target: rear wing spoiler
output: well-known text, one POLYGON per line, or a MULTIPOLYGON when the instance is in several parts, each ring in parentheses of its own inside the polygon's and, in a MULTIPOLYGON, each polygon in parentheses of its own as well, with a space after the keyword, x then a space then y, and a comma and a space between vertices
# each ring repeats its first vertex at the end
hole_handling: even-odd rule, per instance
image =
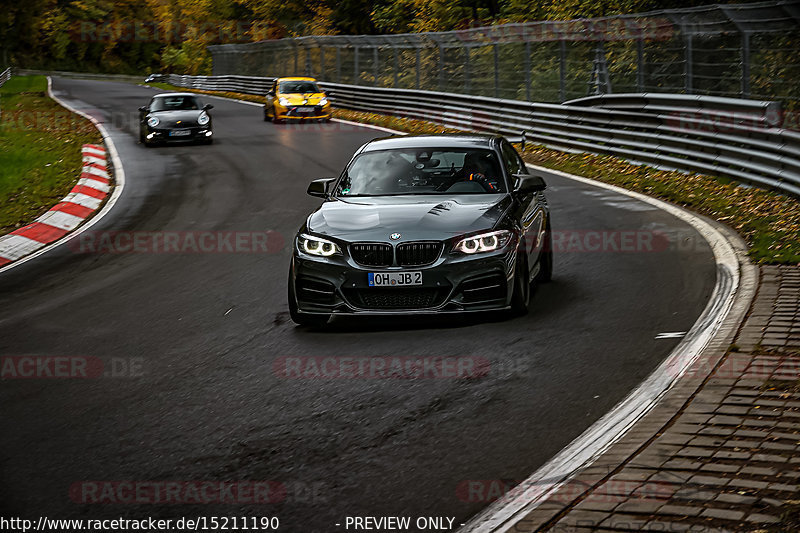
POLYGON ((521 144, 521 149, 524 150, 526 143, 526 132, 522 130, 521 135, 517 136, 506 136, 506 138, 510 143, 515 144, 521 144))

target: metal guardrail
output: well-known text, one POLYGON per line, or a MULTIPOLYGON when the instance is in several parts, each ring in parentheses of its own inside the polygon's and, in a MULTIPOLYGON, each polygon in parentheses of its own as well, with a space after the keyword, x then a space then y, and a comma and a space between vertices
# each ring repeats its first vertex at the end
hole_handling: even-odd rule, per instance
POLYGON ((250 43, 210 45, 214 75, 287 76, 304 74, 333 82, 356 85, 449 92, 508 99, 556 103, 597 93, 655 92, 697 94, 742 98, 797 100, 800 89, 800 2, 796 0, 770 0, 752 3, 738 2, 619 15, 593 19, 553 20, 503 24, 450 31, 373 35, 310 35, 250 43))
POLYGON ((4 71, 0 75, 0 86, 1 88, 4 84, 6 82, 10 79, 12 74, 12 71, 11 66, 4 71))
MULTIPOLYGON (((800 196, 800 132, 780 128, 781 108, 779 103, 717 97, 659 94, 626 94, 598 96, 573 101, 568 104, 546 104, 437 92, 321 83, 334 105, 339 108, 379 113, 424 120, 459 129, 517 135, 524 131, 529 141, 562 150, 606 154, 664 169, 673 169, 731 178, 735 180, 800 196)), ((227 91, 263 96, 274 79, 239 76, 213 76, 207 77, 170 75, 169 82, 175 85, 204 90, 227 91)))
POLYGON ((116 81, 136 83, 142 83, 146 77, 144 75, 140 76, 128 75, 72 72, 60 71, 47 71, 23 69, 18 69, 14 68, 15 75, 25 76, 28 75, 35 75, 54 76, 72 79, 80 79, 104 81, 116 81))

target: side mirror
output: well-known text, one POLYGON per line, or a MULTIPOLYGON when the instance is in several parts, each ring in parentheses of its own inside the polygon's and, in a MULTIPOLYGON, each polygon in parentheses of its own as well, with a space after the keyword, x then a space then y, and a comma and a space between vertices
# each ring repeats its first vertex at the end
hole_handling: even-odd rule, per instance
POLYGON ((138 108, 139 111, 143 113, 148 111, 148 106, 142 106, 138 108))
POLYGON ((307 190, 307 194, 318 197, 328 198, 329 194, 327 189, 329 184, 335 181, 337 179, 334 177, 327 177, 312 181, 309 185, 307 190))
POLYGON ((524 174, 515 174, 514 177, 516 181, 514 192, 522 194, 528 194, 542 191, 546 189, 546 184, 543 178, 540 176, 524 174))
POLYGON ((214 106, 211 104, 206 104, 203 106, 203 110, 207 111, 213 108, 214 106))
POLYGON ((275 92, 271 90, 270 89, 267 93, 267 96, 275 96, 275 92))

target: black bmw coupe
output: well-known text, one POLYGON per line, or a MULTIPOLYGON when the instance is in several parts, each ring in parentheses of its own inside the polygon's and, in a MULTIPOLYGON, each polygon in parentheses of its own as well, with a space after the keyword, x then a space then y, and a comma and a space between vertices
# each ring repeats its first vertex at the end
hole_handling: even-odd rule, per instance
POLYGON ((360 148, 339 177, 318 179, 309 184, 308 193, 326 200, 309 216, 295 238, 288 283, 288 296, 291 318, 300 325, 323 326, 332 315, 410 314, 507 310, 520 315, 528 311, 531 283, 550 280, 552 273, 551 221, 542 178, 531 174, 510 142, 501 136, 477 135, 397 136, 371 141, 360 148))
POLYGON ((139 107, 140 142, 146 146, 150 146, 171 142, 183 142, 190 141, 211 144, 213 140, 212 120, 209 111, 214 107, 209 104, 203 105, 199 98, 191 93, 165 93, 155 95, 147 106, 139 107))

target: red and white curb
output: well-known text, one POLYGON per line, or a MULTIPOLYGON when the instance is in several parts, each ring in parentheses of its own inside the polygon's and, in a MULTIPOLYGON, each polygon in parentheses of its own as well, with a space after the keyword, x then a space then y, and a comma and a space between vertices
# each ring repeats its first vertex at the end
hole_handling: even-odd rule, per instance
POLYGON ((83 166, 80 178, 69 194, 47 212, 32 223, 0 238, 0 267, 24 257, 60 239, 80 225, 95 211, 99 208, 111 189, 111 181, 107 168, 106 151, 102 146, 86 144, 82 148, 83 166))

